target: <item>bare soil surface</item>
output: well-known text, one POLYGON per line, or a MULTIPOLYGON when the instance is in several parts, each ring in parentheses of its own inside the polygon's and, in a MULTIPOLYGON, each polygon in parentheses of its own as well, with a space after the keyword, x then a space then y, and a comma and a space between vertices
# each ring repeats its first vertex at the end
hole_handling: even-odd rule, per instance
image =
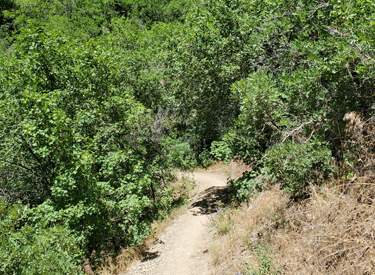
POLYGON ((227 199, 227 192, 226 185, 227 175, 221 174, 204 171, 206 172, 197 172, 193 173, 196 184, 195 193, 196 195, 192 197, 189 209, 186 213, 178 217, 171 226, 167 227, 156 242, 153 247, 146 251, 142 259, 134 263, 128 270, 127 275, 149 274, 150 275, 207 275, 212 274, 210 271, 210 246, 213 235, 213 230, 209 226, 210 216, 217 211, 217 203, 221 202, 225 203, 227 199))

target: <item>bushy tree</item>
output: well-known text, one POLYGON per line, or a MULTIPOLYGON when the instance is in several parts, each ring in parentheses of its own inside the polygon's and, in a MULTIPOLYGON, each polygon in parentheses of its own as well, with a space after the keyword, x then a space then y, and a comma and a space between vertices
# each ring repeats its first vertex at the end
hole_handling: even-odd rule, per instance
MULTIPOLYGON (((150 29, 155 22, 167 22, 182 21, 189 5, 189 1, 162 0, 155 1, 115 0, 79 0, 75 1, 69 0, 57 0, 49 1, 39 0, 31 1, 9 0, 4 0, 0 5, 0 26, 7 22, 11 27, 3 25, 4 31, 16 31, 7 38, 10 40, 23 28, 38 28, 42 27, 48 31, 59 31, 68 37, 85 41, 91 38, 100 36, 111 31, 112 27, 112 21, 119 18, 132 19, 140 29, 150 29)), ((5 36, 0 34, 0 38, 5 36)))
POLYGON ((247 5, 241 1, 233 1, 222 0, 218 1, 196 1, 186 17, 186 23, 178 38, 177 49, 173 61, 173 77, 175 75, 176 97, 181 100, 180 111, 186 126, 190 131, 190 141, 196 152, 200 153, 210 148, 211 142, 219 139, 232 125, 238 113, 238 101, 231 96, 231 84, 240 79, 247 76, 250 70, 246 48, 248 37, 248 31, 244 31, 240 26, 243 19, 243 11, 247 5))
POLYGON ((150 221, 158 216, 158 210, 168 208, 170 204, 169 189, 162 181, 164 165, 159 142, 153 138, 153 121, 148 110, 134 98, 132 88, 118 68, 118 57, 100 43, 94 41, 84 44, 72 44, 58 34, 31 31, 19 37, 13 59, 2 60, 0 80, 0 113, 1 129, 0 189, 4 197, 10 202, 19 200, 32 206, 27 219, 32 224, 39 224, 43 219, 48 226, 61 222, 67 225, 76 237, 80 236, 85 253, 106 248, 110 249, 126 244, 138 244, 149 232, 150 221))
POLYGON ((145 28, 149 28, 156 22, 164 22, 183 21, 184 15, 187 11, 189 7, 189 1, 185 0, 121 0, 119 1, 114 1, 115 6, 115 10, 121 14, 136 20, 140 27, 145 28))

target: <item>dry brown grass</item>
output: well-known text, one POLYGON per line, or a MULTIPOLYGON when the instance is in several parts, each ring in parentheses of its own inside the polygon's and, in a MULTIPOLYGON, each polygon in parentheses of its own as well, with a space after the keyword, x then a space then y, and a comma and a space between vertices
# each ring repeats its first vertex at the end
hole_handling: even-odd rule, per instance
POLYGON ((215 274, 233 274, 239 272, 242 274, 247 270, 245 264, 255 267, 259 265, 259 258, 254 251, 253 243, 255 242, 250 240, 258 237, 259 241, 264 238, 263 242, 267 244, 269 237, 266 232, 268 228, 272 227, 274 220, 279 220, 280 211, 285 208, 288 198, 282 194, 282 192, 276 188, 274 188, 261 194, 256 198, 250 201, 249 205, 244 205, 239 209, 228 209, 223 212, 216 215, 212 220, 217 232, 217 238, 213 246, 212 253, 212 257, 215 268, 215 274))
POLYGON ((213 219, 217 233, 217 237, 212 254, 217 274, 233 274, 237 271, 244 275, 249 269, 245 264, 256 269, 260 266, 259 256, 249 240, 256 234, 262 232, 264 240, 264 245, 267 249, 270 257, 269 261, 273 266, 269 273, 264 274, 375 274, 375 207, 373 203, 375 196, 375 177, 369 177, 358 178, 353 182, 341 180, 335 187, 326 186, 320 189, 315 186, 311 188, 311 198, 297 203, 289 200, 287 196, 275 188, 262 193, 247 205, 243 205, 242 209, 231 209, 213 219))
POLYGON ((375 194, 375 182, 369 178, 363 178, 353 183, 349 187, 342 183, 335 187, 325 187, 319 191, 316 187, 312 188, 312 197, 304 203, 296 204, 286 210, 285 216, 288 223, 285 227, 275 232, 273 240, 278 263, 287 274, 373 274, 375 267, 375 222, 374 218, 375 210, 372 200, 375 194))
POLYGON ((357 175, 370 175, 373 173, 375 166, 375 115, 366 120, 363 119, 362 115, 356 112, 349 112, 344 116, 344 120, 346 123, 346 129, 344 134, 340 137, 342 150, 344 155, 352 162, 353 168, 357 175))

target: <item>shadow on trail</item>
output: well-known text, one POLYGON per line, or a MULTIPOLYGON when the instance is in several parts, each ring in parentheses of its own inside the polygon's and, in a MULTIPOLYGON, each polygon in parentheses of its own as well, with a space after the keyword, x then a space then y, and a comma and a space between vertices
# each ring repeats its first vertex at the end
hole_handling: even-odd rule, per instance
POLYGON ((219 206, 225 205, 229 203, 229 198, 228 187, 226 186, 222 187, 216 186, 214 186, 207 189, 199 194, 197 199, 193 202, 190 208, 190 209, 197 208, 197 211, 193 211, 195 216, 196 215, 206 215, 217 212, 219 206))
POLYGON ((158 258, 160 254, 157 250, 157 252, 149 252, 145 251, 147 252, 142 253, 142 258, 141 262, 144 262, 152 260, 157 258, 157 256, 158 258))

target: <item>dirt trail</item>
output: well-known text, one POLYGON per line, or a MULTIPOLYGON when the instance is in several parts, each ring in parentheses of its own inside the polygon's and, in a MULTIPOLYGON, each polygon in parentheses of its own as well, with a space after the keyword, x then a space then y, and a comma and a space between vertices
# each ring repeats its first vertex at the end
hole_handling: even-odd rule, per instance
POLYGON ((216 201, 226 199, 226 181, 227 177, 223 174, 219 174, 206 172, 194 172, 194 179, 196 182, 196 195, 192 198, 192 202, 187 213, 182 215, 170 226, 162 233, 156 244, 147 251, 142 260, 138 261, 129 268, 126 275, 136 275, 140 274, 155 275, 210 275, 209 258, 210 241, 212 237, 212 229, 208 228, 210 213, 216 212, 216 201))

